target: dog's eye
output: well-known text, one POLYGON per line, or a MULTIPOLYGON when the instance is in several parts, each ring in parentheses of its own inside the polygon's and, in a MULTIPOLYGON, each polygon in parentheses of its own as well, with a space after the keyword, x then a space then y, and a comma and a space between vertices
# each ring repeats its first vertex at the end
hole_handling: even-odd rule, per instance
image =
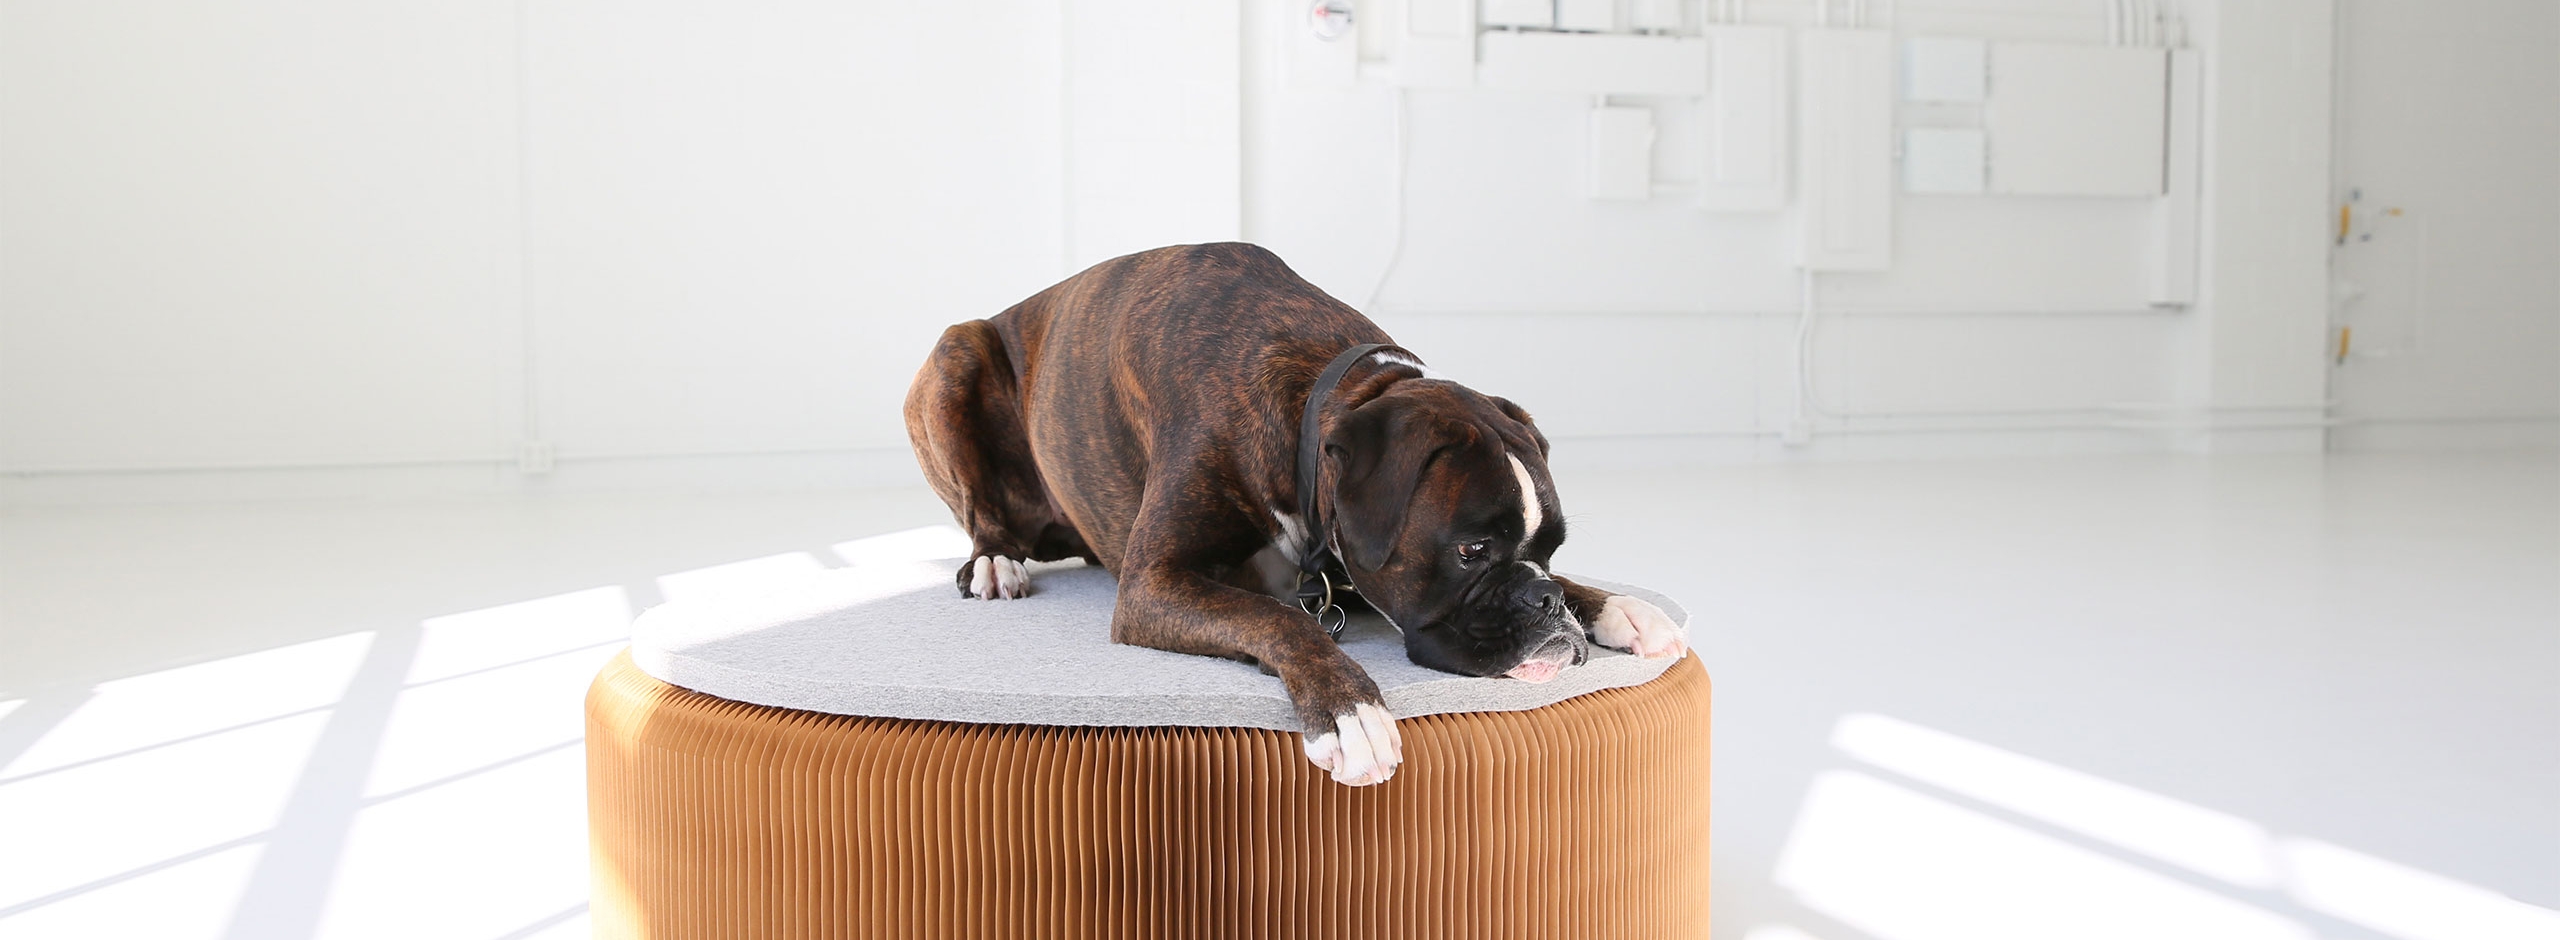
POLYGON ((1475 542, 1462 544, 1457 547, 1458 556, 1464 561, 1473 561, 1480 557, 1487 549, 1489 545, 1489 540, 1480 540, 1475 542))

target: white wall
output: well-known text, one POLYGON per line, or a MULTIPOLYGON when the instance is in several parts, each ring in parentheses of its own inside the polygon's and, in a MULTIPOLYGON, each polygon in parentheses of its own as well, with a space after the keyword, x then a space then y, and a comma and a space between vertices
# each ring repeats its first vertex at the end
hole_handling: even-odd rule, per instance
POLYGON ((1055 279, 1061 260, 1059 118, 1056 10, 1046 3, 1012 3, 991 15, 934 5, 776 4, 743 8, 699 3, 550 2, 526 5, 527 227, 537 439, 554 442, 563 457, 904 446, 894 404, 942 325, 992 312, 1055 279))
POLYGON ((1229 240, 1240 238, 1239 5, 1188 0, 1127 0, 1108 4, 1062 3, 1066 26, 1059 41, 1063 49, 1068 222, 1066 270, 1076 271, 1108 258, 1164 245, 1229 240))
MULTIPOLYGON (((1010 0, 997 6, 520 2, 341 5, 265 0, 209 6, 154 0, 61 4, 0 1, 0 499, 194 480, 188 493, 224 495, 252 478, 147 472, 253 467, 287 492, 319 484, 279 468, 375 467, 483 489, 613 480, 909 480, 896 403, 922 349, 944 324, 992 312, 1092 261, 1146 245, 1242 236, 1263 242, 1453 374, 1521 400, 1590 458, 1815 457, 2315 445, 2326 381, 2322 167, 2328 158, 2328 0, 2181 3, 2209 60, 2206 290, 2195 310, 2146 308, 2151 210, 2138 200, 1900 197, 1893 270, 1819 279, 1813 447, 1784 448, 1776 436, 1797 413, 1797 276, 1784 257, 1783 216, 1697 212, 1679 192, 1698 131, 1684 104, 1653 100, 1666 193, 1648 203, 1591 203, 1580 195, 1584 98, 1559 94, 1309 89, 1282 74, 1275 42, 1304 9, 1287 0, 1099 5, 1010 0), (526 443, 555 448, 557 473, 518 475, 526 443)), ((2347 118, 2354 172, 2433 214, 2427 355, 2352 362, 2341 389, 2357 414, 2545 414, 2553 410, 2551 217, 2551 118, 2457 97, 2491 84, 2548 100, 2550 12, 2524 0, 2452 26, 2385 4, 2351 9, 2347 118)), ((1891 5, 1899 32, 2100 43, 2105 4, 2080 0, 1911 0, 1891 5)), ((1803 22, 1811 4, 1749 4, 1755 20, 1803 22)))
MULTIPOLYGON (((2122 405, 2175 403, 2185 315, 2148 306, 2152 208, 2148 200, 1900 196, 1895 209, 1895 266, 1887 273, 1821 275, 1814 366, 1818 415, 1813 448, 1783 449, 1776 436, 1797 411, 1795 345, 1801 279, 1785 254, 1786 215, 1700 212, 1687 199, 1698 133, 1691 103, 1680 99, 1611 98, 1656 107, 1658 196, 1644 203, 1593 202, 1582 195, 1583 123, 1591 98, 1569 94, 1393 90, 1380 80, 1337 91, 1293 80, 1276 45, 1297 26, 1299 3, 1253 0, 1247 21, 1246 230, 1333 294, 1368 308, 1399 339, 1457 376, 1524 401, 1555 437, 1587 440, 1582 452, 1748 456, 2153 449, 2172 443, 2122 405), (1401 106, 1406 170, 1402 184, 1403 245, 1398 253, 1397 123, 1401 106)), ((2051 0, 1899 4, 1899 32, 2091 43, 2106 41, 2105 4, 2051 0)), ((1806 23, 1810 4, 1751 4, 1753 21, 1806 23)))
POLYGON ((344 488, 366 493, 389 472, 404 486, 545 486, 695 458, 654 478, 711 483, 736 472, 820 483, 912 478, 897 402, 931 340, 948 323, 991 314, 1090 262, 1146 244, 1237 236, 1234 10, 1173 2, 1074 8, 1045 0, 973 4, 454 2, 352 5, 270 0, 209 5, 149 0, 70 4, 0 1, 0 498, 157 491, 197 496, 339 485, 294 467, 396 467, 344 488), (515 462, 527 442, 555 450, 558 473, 519 479, 515 462), (152 471, 240 468, 214 478, 152 471))
POLYGON ((2560 6, 2542 0, 2467 0, 2414 4, 2375 0, 2340 0, 2337 197, 2362 190, 2356 235, 2338 251, 2336 275, 2360 297, 2341 305, 2339 323, 2354 330, 2349 356, 2332 374, 2343 446, 2352 448, 2530 445, 2560 449, 2560 6))
POLYGON ((17 470, 399 461, 491 454, 507 443, 496 427, 513 351, 499 340, 512 317, 517 252, 513 5, 492 0, 389 6, 273 1, 213 5, 181 2, 9 3, 0 7, 0 467, 17 470))
POLYGON ((2206 451, 2300 451, 2324 445, 2328 241, 2316 220, 2326 219, 2333 89, 2330 58, 2334 0, 2201 4, 2192 23, 2204 70, 2205 191, 2199 304, 2181 322, 2175 407, 2161 412, 2179 445, 2206 451))

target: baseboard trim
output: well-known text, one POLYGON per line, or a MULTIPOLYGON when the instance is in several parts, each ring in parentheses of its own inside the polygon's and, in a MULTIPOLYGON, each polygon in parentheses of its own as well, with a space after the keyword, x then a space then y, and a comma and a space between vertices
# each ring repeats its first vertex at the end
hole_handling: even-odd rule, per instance
POLYGON ((0 507, 278 501, 353 501, 543 495, 667 494, 801 491, 922 485, 922 475, 907 447, 789 452, 560 458, 551 473, 525 474, 511 462, 492 461, 383 466, 327 466, 22 473, 0 473, 0 507))
POLYGON ((2535 415, 2415 416, 2345 417, 2331 435, 2330 449, 2341 452, 2403 452, 2420 451, 2560 453, 2560 414, 2535 415))
MULTIPOLYGON (((1552 463, 1562 473, 1786 462, 1933 460, 2169 453, 2315 453, 2325 449, 2343 451, 2560 451, 2560 415, 2325 419, 2313 408, 2284 408, 2240 418, 2219 414, 2204 422, 2127 420, 2093 415, 2085 424, 2025 416, 1954 421, 1945 417, 1863 418, 1817 425, 1807 444, 1787 445, 1773 429, 1637 435, 1556 436, 1552 463)), ((301 500, 344 501, 544 495, 672 494, 809 491, 922 485, 922 475, 907 447, 880 447, 789 452, 562 457, 552 472, 532 476, 503 461, 414 465, 0 473, 0 507, 301 500)))
POLYGON ((1554 438, 1550 462, 1559 474, 1763 463, 1874 462, 1904 460, 1953 460, 2016 457, 2055 457, 2166 453, 2172 449, 2158 433, 2096 424, 1950 427, 1944 420, 1863 423, 1854 427, 1817 427, 1808 442, 1788 445, 1777 431, 1613 436, 1561 436, 1554 438))

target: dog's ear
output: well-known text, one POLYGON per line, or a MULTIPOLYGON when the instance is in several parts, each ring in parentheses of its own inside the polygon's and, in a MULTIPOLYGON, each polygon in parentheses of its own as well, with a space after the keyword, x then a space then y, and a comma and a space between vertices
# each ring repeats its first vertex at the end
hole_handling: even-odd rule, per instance
POLYGON ((1421 474, 1440 453, 1461 443, 1460 428, 1401 398, 1390 396, 1378 398, 1353 410, 1325 440, 1325 452, 1333 472, 1333 517, 1349 561, 1362 570, 1374 571, 1389 560, 1421 474))
POLYGON ((1550 445, 1548 440, 1536 426, 1530 414, 1524 409, 1508 399, 1497 396, 1491 396, 1491 401, 1502 414, 1520 424, 1534 442, 1539 455, 1544 458, 1550 455, 1550 445))

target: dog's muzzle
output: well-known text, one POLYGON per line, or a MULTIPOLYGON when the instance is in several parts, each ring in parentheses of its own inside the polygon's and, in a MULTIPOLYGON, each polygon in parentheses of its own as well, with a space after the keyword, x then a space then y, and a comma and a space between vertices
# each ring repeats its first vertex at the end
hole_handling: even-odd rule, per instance
POLYGON ((1541 683, 1551 680, 1565 667, 1584 664, 1588 658, 1588 645, 1583 641, 1580 628, 1568 619, 1525 657, 1521 663, 1503 674, 1509 677, 1533 683, 1541 683))

